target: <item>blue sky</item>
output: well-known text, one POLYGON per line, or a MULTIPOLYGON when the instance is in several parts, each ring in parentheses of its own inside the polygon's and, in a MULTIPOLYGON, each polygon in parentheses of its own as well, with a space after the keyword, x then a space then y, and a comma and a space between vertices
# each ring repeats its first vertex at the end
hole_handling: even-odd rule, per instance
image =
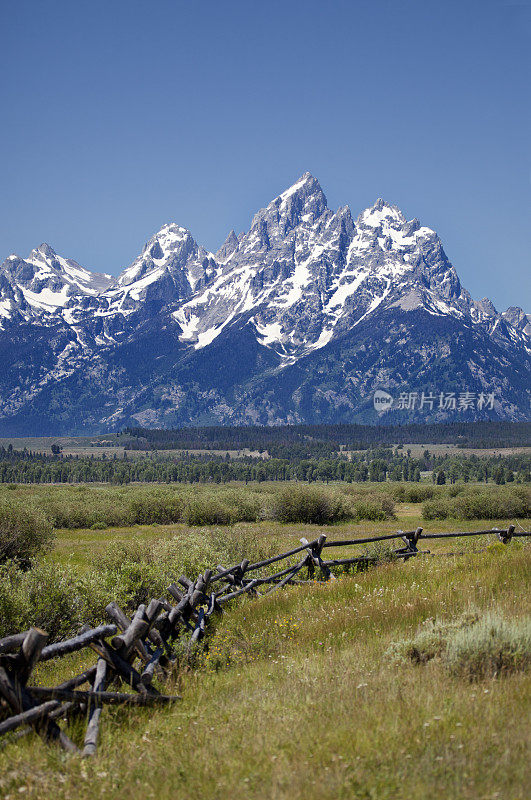
POLYGON ((168 220, 187 226, 201 244, 215 251, 231 228, 247 230, 252 214, 309 169, 320 181, 331 207, 349 203, 354 216, 381 196, 437 230, 466 288, 477 298, 488 295, 499 309, 518 304, 530 311, 531 217, 531 8, 528 0, 421 0, 262 2, 95 0, 89 3, 20 0, 0 3, 2 66, 0 77, 0 261, 12 251, 23 255, 43 241, 89 268, 115 273, 132 261, 146 240, 168 220))

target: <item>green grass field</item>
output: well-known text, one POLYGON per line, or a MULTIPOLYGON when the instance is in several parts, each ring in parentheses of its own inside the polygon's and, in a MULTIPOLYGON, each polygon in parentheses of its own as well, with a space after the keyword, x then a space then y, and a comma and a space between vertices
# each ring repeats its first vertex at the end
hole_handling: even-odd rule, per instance
MULTIPOLYGON (((396 519, 379 521, 342 522, 329 526, 324 525, 286 524, 269 521, 250 523, 237 523, 230 528, 236 533, 241 530, 251 531, 259 538, 272 538, 279 552, 298 545, 300 537, 304 536, 310 540, 318 537, 321 533, 325 533, 329 540, 367 537, 404 530, 414 530, 419 526, 423 527, 426 533, 433 532, 488 530, 494 527, 506 528, 512 519, 486 520, 447 520, 426 522, 422 517, 421 504, 396 504, 396 519)), ((182 523, 167 525, 140 525, 110 528, 103 530, 79 529, 75 530, 61 529, 57 530, 54 550, 46 557, 51 561, 64 565, 70 565, 74 568, 85 569, 111 546, 127 544, 139 539, 145 542, 156 542, 177 537, 185 541, 192 529, 182 523)), ((420 547, 435 553, 482 547, 495 539, 484 538, 472 540, 463 539, 446 542, 442 540, 429 541, 429 548, 421 543, 420 547)), ((343 557, 349 552, 358 552, 355 547, 347 549, 327 550, 327 557, 343 557)), ((529 531, 530 520, 519 520, 519 525, 529 531)))
MULTIPOLYGON (((355 798, 377 800, 452 798, 525 800, 529 783, 529 676, 524 673, 474 682, 450 676, 437 660, 421 665, 395 665, 385 654, 391 642, 413 635, 420 624, 431 618, 453 619, 466 611, 496 611, 511 620, 529 615, 528 582, 531 550, 523 539, 504 546, 482 538, 421 543, 421 547, 441 556, 388 564, 323 585, 290 588, 269 597, 241 600, 216 623, 195 668, 178 671, 168 689, 182 694, 182 700, 168 709, 152 711, 104 710, 99 756, 90 761, 67 757, 33 735, 6 744, 0 751, 0 797, 47 798, 217 798, 241 794, 251 798, 355 798)), ((332 540, 423 527, 426 531, 473 530, 503 526, 512 520, 422 521, 420 504, 396 504, 394 520, 342 522, 327 526, 263 522, 239 523, 224 530, 227 537, 241 532, 278 551, 295 545, 303 535, 312 540, 322 531, 332 540)), ((76 573, 86 571, 116 543, 154 542, 210 535, 211 528, 191 528, 181 524, 111 528, 104 530, 58 530, 55 547, 45 560, 76 573)), ((79 655, 55 665, 52 661, 38 669, 37 679, 44 684, 71 676, 84 664, 79 655)), ((72 724, 70 734, 79 742, 84 729, 72 724)), ((517 520, 528 531, 530 519, 517 520)))

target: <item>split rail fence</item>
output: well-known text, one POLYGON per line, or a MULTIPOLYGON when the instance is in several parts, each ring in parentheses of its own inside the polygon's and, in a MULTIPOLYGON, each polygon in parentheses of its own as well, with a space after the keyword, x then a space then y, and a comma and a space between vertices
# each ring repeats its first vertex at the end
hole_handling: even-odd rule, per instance
POLYGON ((176 643, 185 641, 188 655, 204 636, 210 617, 223 612, 224 605, 244 594, 264 596, 289 584, 302 584, 335 580, 333 568, 351 565, 361 570, 378 561, 376 556, 364 555, 325 559, 324 549, 402 540, 403 546, 391 551, 393 557, 405 560, 430 552, 418 550, 419 541, 493 535, 506 545, 515 537, 528 537, 531 532, 516 532, 514 527, 472 532, 424 533, 422 528, 408 532, 329 542, 324 534, 312 541, 301 538, 301 546, 252 564, 247 559, 228 568, 218 564, 215 571, 208 569, 193 580, 183 575, 167 589, 167 597, 139 605, 131 619, 114 601, 104 609, 110 622, 96 627, 86 626, 73 638, 49 644, 47 632, 36 628, 0 639, 0 735, 15 731, 18 737, 34 730, 48 742, 55 743, 70 753, 80 753, 79 749, 59 724, 77 715, 86 720, 86 731, 81 752, 85 757, 96 754, 101 714, 105 705, 114 704, 139 706, 167 704, 179 700, 180 696, 163 694, 154 686, 168 678, 177 661, 176 643), (30 679, 37 664, 58 658, 89 647, 97 656, 96 664, 53 688, 31 685, 30 679), (297 556, 296 562, 271 574, 272 565, 297 556), (115 691, 124 684, 128 691, 115 691))

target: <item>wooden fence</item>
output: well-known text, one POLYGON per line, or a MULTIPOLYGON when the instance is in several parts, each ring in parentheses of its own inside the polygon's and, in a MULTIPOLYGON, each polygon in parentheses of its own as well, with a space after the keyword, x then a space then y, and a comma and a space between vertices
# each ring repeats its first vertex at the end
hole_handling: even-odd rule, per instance
POLYGON ((68 752, 77 753, 79 749, 58 724, 77 714, 86 720, 86 731, 82 753, 86 757, 96 753, 101 712, 106 704, 137 705, 158 705, 180 700, 178 696, 162 694, 153 684, 167 678, 176 662, 175 643, 185 641, 188 654, 203 637, 211 615, 222 613, 225 605, 244 593, 256 596, 266 595, 288 585, 336 580, 332 568, 352 565, 360 570, 377 561, 377 556, 365 555, 326 559, 324 549, 401 540, 402 546, 391 551, 394 558, 407 560, 427 552, 418 550, 419 541, 493 535, 506 545, 515 537, 528 537, 530 532, 516 532, 514 526, 485 531, 425 534, 420 527, 414 531, 340 541, 328 541, 324 533, 311 542, 301 538, 301 545, 279 555, 254 563, 247 560, 228 568, 218 564, 215 571, 208 569, 193 580, 184 575, 168 588, 167 596, 139 606, 131 619, 112 601, 105 610, 110 622, 94 628, 87 625, 73 638, 49 644, 46 632, 36 628, 0 639, 0 735, 17 730, 17 737, 34 730, 47 741, 57 743, 68 752), (59 685, 49 688, 29 684, 35 665, 84 649, 89 648, 98 656, 95 665, 59 685), (286 560, 292 561, 288 566, 275 572, 273 565, 286 560), (127 692, 111 691, 122 684, 128 687, 127 692), (79 689, 88 683, 89 689, 79 689))

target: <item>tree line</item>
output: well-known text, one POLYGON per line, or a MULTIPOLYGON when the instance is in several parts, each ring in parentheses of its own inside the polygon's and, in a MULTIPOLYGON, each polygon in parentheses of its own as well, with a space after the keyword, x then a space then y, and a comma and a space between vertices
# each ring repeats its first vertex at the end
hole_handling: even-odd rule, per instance
POLYGON ((385 425, 337 424, 266 426, 213 426, 166 429, 128 427, 118 435, 130 449, 239 449, 248 448, 262 452, 266 450, 274 457, 286 457, 278 448, 291 448, 297 443, 306 448, 306 457, 326 454, 313 452, 311 448, 328 443, 337 450, 341 444, 350 450, 359 450, 380 445, 390 445, 414 443, 425 443, 456 444, 463 447, 487 448, 531 445, 531 422, 479 421, 423 424, 385 425))
POLYGON ((418 482, 431 473, 432 479, 438 483, 472 482, 477 481, 488 483, 527 482, 531 479, 531 456, 525 455, 479 457, 475 455, 441 456, 426 450, 420 458, 411 457, 411 451, 381 447, 351 454, 337 453, 331 458, 271 458, 265 459, 248 456, 233 459, 228 455, 195 454, 187 451, 178 456, 160 453, 140 458, 125 454, 121 457, 69 456, 42 454, 29 451, 17 451, 10 448, 0 447, 0 483, 106 483, 117 484, 162 482, 167 483, 209 483, 283 481, 343 481, 352 483, 394 481, 418 482))

